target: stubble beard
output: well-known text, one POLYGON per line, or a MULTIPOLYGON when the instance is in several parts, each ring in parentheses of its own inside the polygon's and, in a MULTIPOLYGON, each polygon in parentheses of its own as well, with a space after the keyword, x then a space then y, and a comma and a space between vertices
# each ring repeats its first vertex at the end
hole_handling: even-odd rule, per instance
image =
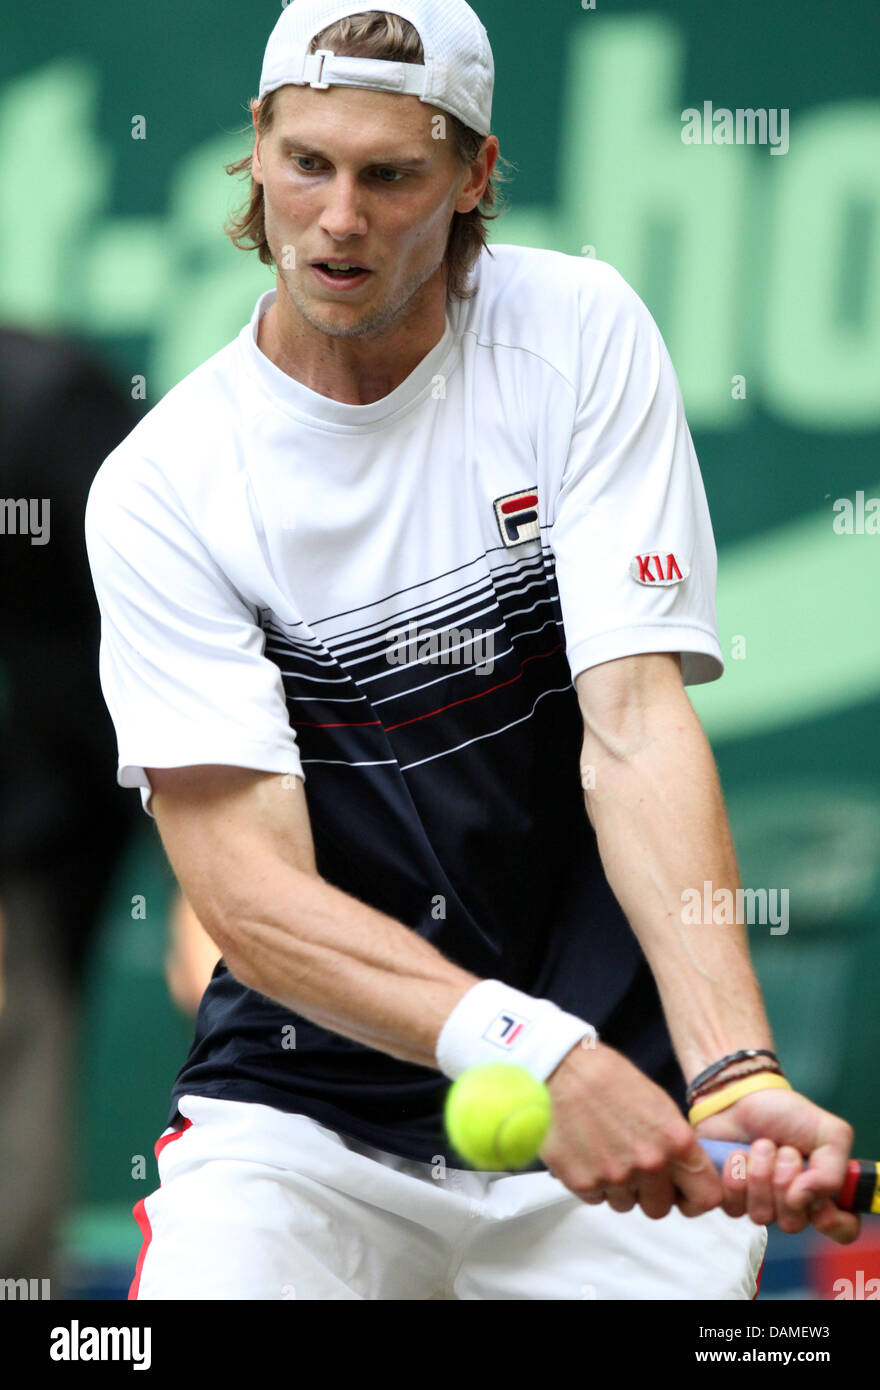
POLYGON ((355 339, 380 336, 397 327, 409 312, 415 298, 424 285, 435 275, 443 262, 442 258, 434 267, 416 273, 395 297, 365 310, 364 316, 350 323, 338 323, 324 317, 309 305, 309 298, 298 290, 296 272, 279 270, 279 275, 291 302, 305 321, 318 331, 330 337, 342 339, 355 339))

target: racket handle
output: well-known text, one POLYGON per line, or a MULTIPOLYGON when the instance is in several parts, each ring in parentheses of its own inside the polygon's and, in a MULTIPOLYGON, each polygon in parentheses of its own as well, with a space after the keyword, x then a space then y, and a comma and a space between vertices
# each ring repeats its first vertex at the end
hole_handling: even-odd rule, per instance
MULTIPOLYGON (((874 1161, 853 1159, 848 1162, 846 1178, 840 1192, 835 1199, 836 1205, 849 1212, 880 1214, 880 1164, 874 1161)), ((716 1168, 720 1172, 727 1157, 734 1152, 748 1152, 748 1144, 708 1139, 700 1139, 701 1144, 716 1168)))

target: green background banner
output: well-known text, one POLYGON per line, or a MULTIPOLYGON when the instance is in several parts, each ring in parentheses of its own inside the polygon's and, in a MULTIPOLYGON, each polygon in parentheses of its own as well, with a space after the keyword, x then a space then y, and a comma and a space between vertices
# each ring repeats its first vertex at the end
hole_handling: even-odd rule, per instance
MULTIPOLYGON (((719 623, 727 670, 721 682, 691 692, 719 759, 745 886, 789 891, 788 932, 748 927, 781 1053, 794 1083, 857 1125, 857 1152, 880 1155, 880 1121, 875 1104, 880 1034, 875 967, 880 936, 880 651, 876 615, 880 546, 867 503, 880 495, 880 14, 873 0, 826 4, 595 4, 485 0, 477 6, 493 41, 498 72, 495 121, 503 152, 518 167, 493 238, 607 259, 636 287, 658 320, 676 364, 710 502, 719 552, 719 623), (711 110, 787 112, 786 143, 709 144, 711 110), (682 112, 701 115, 703 143, 684 143, 682 112), (841 498, 853 502, 855 525, 843 528, 841 498)), ((229 244, 220 227, 244 191, 222 168, 248 149, 246 101, 256 92, 262 52, 277 6, 156 0, 146 8, 95 0, 86 8, 51 1, 19 12, 0 54, 0 319, 79 335, 95 347, 127 387, 151 403, 240 330, 271 273, 229 244)), ((130 1196, 133 1146, 150 1146, 164 1123, 168 1088, 191 1031, 168 1005, 161 977, 162 918, 169 877, 147 825, 117 890, 93 973, 84 1058, 83 1195, 93 1199, 130 1196), (129 903, 145 894, 148 915, 133 919, 129 903)))

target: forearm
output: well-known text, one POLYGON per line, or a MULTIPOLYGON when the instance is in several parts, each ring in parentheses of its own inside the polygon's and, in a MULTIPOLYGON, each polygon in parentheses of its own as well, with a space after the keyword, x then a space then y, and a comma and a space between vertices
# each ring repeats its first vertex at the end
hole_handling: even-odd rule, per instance
POLYGON ((682 893, 696 888, 702 897, 704 883, 734 891, 739 885, 738 868, 714 761, 702 729, 685 695, 670 719, 668 706, 645 712, 615 746, 595 738, 586 742, 582 760, 593 768, 587 802, 607 878, 642 946, 658 986, 675 1049, 685 1075, 690 1078, 712 1062, 739 1048, 772 1046, 772 1037, 742 925, 685 924, 682 893))
POLYGON ((244 984, 321 1026, 397 1057, 426 1066, 436 1065, 436 1043, 444 1022, 476 978, 448 960, 413 930, 330 885, 318 876, 301 780, 251 774, 235 768, 151 770, 154 811, 171 864, 199 921, 223 955, 230 971, 244 984))
POLYGON ((233 930, 235 944, 226 961, 242 982, 325 1028, 403 1060, 434 1067, 438 1037, 446 1018, 478 978, 457 966, 409 928, 312 875, 279 871, 268 894, 261 882, 249 913, 238 915, 233 930))
POLYGON ((153 810, 170 863, 196 916, 223 956, 231 973, 243 984, 329 1030, 416 1064, 436 1067, 436 1044, 444 1022, 477 978, 452 963, 413 930, 330 885, 318 875, 302 779, 221 766, 149 770, 153 810))

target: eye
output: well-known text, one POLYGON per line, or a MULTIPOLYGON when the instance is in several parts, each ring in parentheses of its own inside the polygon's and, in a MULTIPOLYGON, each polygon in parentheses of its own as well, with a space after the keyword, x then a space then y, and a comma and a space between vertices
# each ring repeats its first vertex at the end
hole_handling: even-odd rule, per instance
POLYGON ((302 168, 303 163, 309 163, 313 166, 317 166, 318 162, 315 157, 309 156, 296 156, 295 161, 300 168, 302 172, 314 172, 314 168, 302 168))
POLYGON ((380 182, 392 183, 399 181, 406 176, 401 171, 390 168, 382 168, 376 171, 380 182), (383 178, 382 175, 391 175, 391 178, 383 178))

